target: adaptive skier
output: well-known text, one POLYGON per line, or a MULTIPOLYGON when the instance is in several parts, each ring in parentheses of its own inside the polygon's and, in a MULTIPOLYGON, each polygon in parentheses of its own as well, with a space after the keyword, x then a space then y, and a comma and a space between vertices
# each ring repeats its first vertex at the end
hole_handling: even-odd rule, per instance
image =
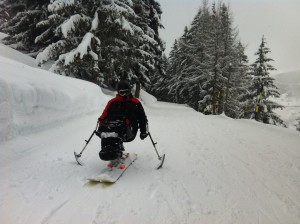
POLYGON ((125 157, 123 142, 129 142, 134 140, 136 136, 138 129, 140 129, 140 137, 143 141, 148 135, 148 121, 143 107, 140 101, 136 98, 132 96, 131 89, 129 82, 125 80, 121 80, 117 86, 117 93, 116 97, 110 100, 107 104, 102 114, 98 120, 99 127, 96 133, 101 139, 101 150, 99 154, 101 160, 112 161, 107 165, 112 167, 120 163, 120 160, 124 159, 124 155, 125 157))

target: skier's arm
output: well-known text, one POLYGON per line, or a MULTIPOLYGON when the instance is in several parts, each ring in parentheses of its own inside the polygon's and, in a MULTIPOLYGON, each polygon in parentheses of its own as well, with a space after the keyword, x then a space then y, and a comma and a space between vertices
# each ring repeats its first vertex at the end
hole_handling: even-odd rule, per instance
POLYGON ((106 118, 108 114, 109 109, 111 105, 114 101, 116 101, 115 97, 114 99, 111 99, 107 104, 105 108, 102 113, 102 114, 98 119, 99 123, 100 122, 106 118))
POLYGON ((148 122, 147 117, 145 113, 144 109, 141 103, 140 103, 136 106, 138 106, 138 116, 139 124, 140 132, 143 133, 147 133, 148 131, 148 122))

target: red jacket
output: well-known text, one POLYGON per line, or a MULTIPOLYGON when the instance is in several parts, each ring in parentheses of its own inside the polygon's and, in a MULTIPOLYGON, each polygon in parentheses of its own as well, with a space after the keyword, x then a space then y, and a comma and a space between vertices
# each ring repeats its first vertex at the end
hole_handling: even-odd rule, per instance
POLYGON ((111 99, 107 104, 101 116, 100 115, 100 120, 104 120, 110 118, 108 117, 121 116, 125 116, 128 121, 133 127, 136 132, 139 126, 141 132, 146 132, 147 130, 147 123, 148 121, 143 107, 140 101, 136 98, 131 95, 130 96, 122 97, 121 96, 117 94, 115 98, 111 99))

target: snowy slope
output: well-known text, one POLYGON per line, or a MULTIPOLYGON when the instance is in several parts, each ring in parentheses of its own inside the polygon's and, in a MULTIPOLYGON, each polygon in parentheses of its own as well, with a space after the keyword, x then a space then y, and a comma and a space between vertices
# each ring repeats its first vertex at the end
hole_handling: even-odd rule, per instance
POLYGON ((281 94, 280 98, 274 100, 280 104, 286 106, 284 109, 280 110, 280 109, 276 110, 276 113, 279 114, 282 119, 287 123, 288 127, 295 130, 296 129, 295 124, 297 124, 296 119, 296 118, 300 118, 300 71, 293 71, 295 72, 284 73, 278 74, 274 76, 277 87, 278 87, 281 94))
MULTIPOLYGON (((0 223, 9 224, 47 224, 70 223, 74 224, 143 223, 188 223, 222 223, 230 224, 234 223, 295 224, 300 222, 300 143, 299 132, 246 120, 234 120, 221 116, 205 116, 185 106, 160 102, 143 91, 142 98, 149 121, 151 134, 158 143, 157 147, 160 153, 166 153, 165 166, 160 170, 156 170, 157 157, 149 139, 142 141, 138 138, 133 142, 125 145, 127 151, 138 153, 138 159, 115 185, 89 184, 86 179, 106 165, 99 160, 100 139, 94 136, 83 155, 85 166, 77 166, 72 151, 79 152, 94 129, 99 115, 110 96, 104 94, 92 84, 73 79, 50 74, 0 57, 0 91, 4 89, 22 96, 20 101, 12 94, 1 94, 1 103, 5 102, 12 116, 6 124, 24 132, 19 132, 8 140, 0 142, 0 205, 0 223), (36 91, 36 96, 42 95, 44 104, 49 103, 51 107, 32 106, 33 102, 32 90, 43 84, 44 80, 45 92, 41 90, 36 91), (53 94, 49 94, 49 89, 60 93, 59 104, 64 104, 76 109, 76 114, 73 109, 67 110, 55 105, 53 94), (24 119, 36 125, 41 122, 42 126, 22 126, 19 122, 24 119), (89 98, 90 110, 77 105, 85 102, 89 98), (21 102, 26 113, 19 110, 15 102, 21 102), (39 107, 46 116, 37 116, 39 107), (41 119, 37 123, 35 115, 41 119), (22 76, 17 75, 22 71, 22 76)), ((4 134, 9 134, 1 119, 0 128, 4 134)))

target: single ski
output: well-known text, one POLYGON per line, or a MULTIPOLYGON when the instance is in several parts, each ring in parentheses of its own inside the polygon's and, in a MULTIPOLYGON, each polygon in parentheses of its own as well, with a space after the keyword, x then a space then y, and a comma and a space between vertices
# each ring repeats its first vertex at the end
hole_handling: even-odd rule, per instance
POLYGON ((100 174, 86 178, 91 182, 110 183, 115 183, 132 164, 137 158, 137 154, 128 154, 127 157, 124 158, 121 163, 113 164, 109 163, 107 168, 103 169, 100 173, 100 174))

